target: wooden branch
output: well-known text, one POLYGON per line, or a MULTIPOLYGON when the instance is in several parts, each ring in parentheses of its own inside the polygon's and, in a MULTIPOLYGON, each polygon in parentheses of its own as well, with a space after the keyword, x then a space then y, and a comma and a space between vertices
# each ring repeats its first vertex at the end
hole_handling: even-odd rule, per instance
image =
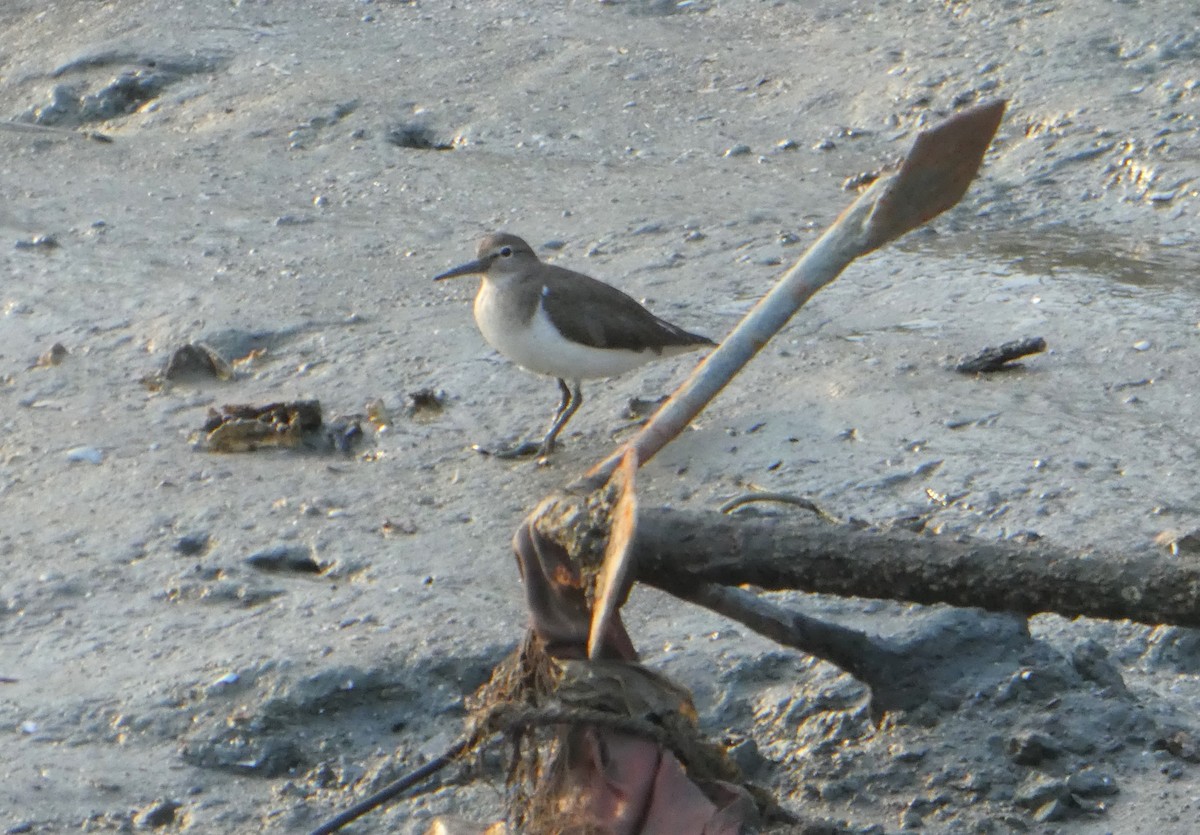
POLYGON ((1023 357, 1044 352, 1048 346, 1042 337, 1036 337, 1008 342, 998 347, 989 347, 982 350, 974 356, 962 358, 954 368, 957 372, 970 375, 1007 370, 1017 367, 1011 363, 1023 357))
POLYGON ((832 663, 854 676, 870 688, 870 712, 876 723, 890 711, 911 709, 928 702, 935 689, 943 683, 930 674, 931 665, 938 663, 933 657, 949 650, 941 641, 898 643, 883 637, 815 618, 776 604, 749 590, 709 583, 667 590, 674 594, 738 622, 780 644, 832 663))
POLYGON ((880 656, 887 649, 869 635, 858 630, 814 618, 797 611, 779 606, 748 590, 712 583, 702 584, 665 589, 679 597, 724 615, 785 646, 791 646, 811 655, 827 660, 869 684, 871 670, 879 667, 880 656))
POLYGON ((819 522, 806 517, 744 520, 712 513, 643 508, 639 513, 634 555, 637 579, 689 600, 705 584, 756 586, 768 590, 792 589, 815 593, 897 600, 925 604, 939 603, 1029 615, 1045 613, 1200 628, 1200 562, 1158 554, 1139 555, 1081 554, 1046 545, 962 540, 897 530, 880 531, 819 522))

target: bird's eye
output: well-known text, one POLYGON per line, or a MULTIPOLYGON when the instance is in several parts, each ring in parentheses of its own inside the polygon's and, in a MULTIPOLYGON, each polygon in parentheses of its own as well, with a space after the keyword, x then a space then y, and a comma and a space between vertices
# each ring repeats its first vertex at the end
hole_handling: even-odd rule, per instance
POLYGON ((504 246, 499 250, 499 254, 503 257, 507 258, 512 256, 513 252, 512 248, 508 246, 504 246))

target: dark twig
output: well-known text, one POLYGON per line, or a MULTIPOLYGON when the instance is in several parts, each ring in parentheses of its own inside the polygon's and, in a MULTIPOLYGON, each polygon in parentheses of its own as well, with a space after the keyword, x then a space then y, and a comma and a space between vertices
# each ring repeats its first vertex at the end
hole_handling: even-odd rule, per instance
POLYGON ((1025 356, 1044 352, 1047 346, 1044 338, 1037 337, 1007 342, 998 347, 987 347, 974 356, 962 358, 955 367, 956 372, 966 374, 986 373, 1007 370, 1013 367, 1009 363, 1025 356))
POLYGON ((684 599, 747 625, 756 632, 782 645, 796 648, 807 654, 829 661, 863 681, 869 682, 872 677, 863 673, 876 665, 878 655, 885 651, 865 633, 830 622, 817 619, 773 604, 754 592, 739 588, 706 583, 689 587, 673 588, 671 592, 684 599))
POLYGON ((394 782, 342 813, 322 824, 312 831, 310 835, 331 835, 366 814, 384 805, 412 787, 422 782, 452 763, 471 747, 474 741, 469 735, 456 741, 446 752, 394 782))
POLYGON ((825 511, 809 498, 787 493, 771 491, 760 491, 746 493, 731 499, 720 506, 719 511, 724 514, 731 514, 742 507, 752 503, 771 502, 792 505, 810 511, 826 521, 836 523, 841 521, 825 511))

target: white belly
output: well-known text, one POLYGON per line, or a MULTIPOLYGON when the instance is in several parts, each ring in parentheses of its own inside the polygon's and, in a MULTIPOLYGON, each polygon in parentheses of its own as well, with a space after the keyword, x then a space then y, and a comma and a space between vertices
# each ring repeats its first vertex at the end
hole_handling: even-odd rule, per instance
POLYGON ((474 305, 476 323, 487 342, 505 357, 532 372, 569 380, 611 377, 627 372, 662 356, 652 351, 636 351, 593 348, 568 341, 554 327, 540 304, 529 325, 514 326, 497 304, 491 282, 484 281, 474 305))

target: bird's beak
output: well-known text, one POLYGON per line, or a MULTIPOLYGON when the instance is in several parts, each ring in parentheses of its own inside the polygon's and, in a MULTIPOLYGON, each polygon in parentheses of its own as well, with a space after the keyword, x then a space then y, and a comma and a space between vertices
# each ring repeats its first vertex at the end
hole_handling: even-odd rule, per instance
POLYGON ((456 277, 475 274, 482 274, 487 272, 488 264, 485 260, 475 260, 455 267, 434 277, 435 281, 456 277))

